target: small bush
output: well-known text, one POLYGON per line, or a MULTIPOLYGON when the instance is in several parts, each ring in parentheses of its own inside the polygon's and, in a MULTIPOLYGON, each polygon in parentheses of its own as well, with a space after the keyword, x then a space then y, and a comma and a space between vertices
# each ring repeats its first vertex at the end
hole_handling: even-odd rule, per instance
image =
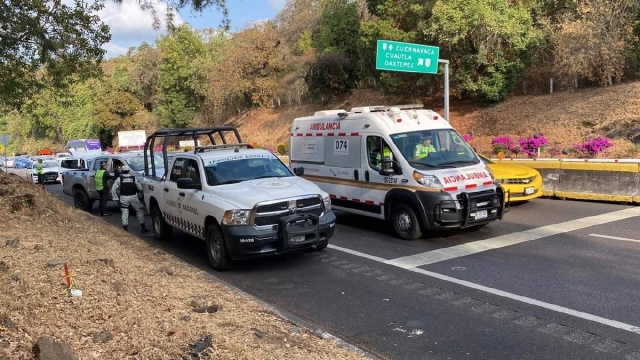
POLYGON ((514 144, 513 140, 508 136, 499 136, 492 139, 491 143, 494 154, 497 154, 501 152, 504 153, 510 151, 514 144))
POLYGON ((606 149, 614 146, 614 144, 608 139, 602 136, 596 138, 589 138, 582 144, 574 146, 578 152, 583 154, 583 156, 595 157, 604 150, 607 155, 606 149))
POLYGON ((548 139, 541 134, 535 134, 530 137, 525 139, 526 138, 520 138, 518 141, 523 152, 527 154, 529 157, 533 157, 537 155, 538 149, 543 149, 548 143, 548 139))
POLYGON ((277 147, 277 152, 281 155, 288 155, 289 151, 287 145, 283 144, 278 144, 277 147))

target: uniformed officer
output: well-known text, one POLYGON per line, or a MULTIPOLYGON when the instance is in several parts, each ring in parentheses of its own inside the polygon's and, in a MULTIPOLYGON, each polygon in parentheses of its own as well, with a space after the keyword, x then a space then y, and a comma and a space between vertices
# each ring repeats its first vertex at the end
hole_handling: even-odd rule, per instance
POLYGON ((436 152, 435 147, 431 144, 431 140, 432 141, 430 137, 425 137, 422 143, 418 143, 415 148, 414 153, 414 160, 419 160, 427 156, 432 152, 436 152))
POLYGON ((126 165, 121 168, 122 173, 114 182, 112 190, 112 197, 116 202, 119 197, 122 216, 122 224, 124 230, 128 231, 129 206, 131 205, 135 210, 137 219, 140 225, 142 234, 150 231, 145 227, 144 208, 137 195, 138 191, 142 191, 142 187, 135 177, 129 174, 130 169, 126 165))
POLYGON ((37 163, 34 166, 38 181, 39 185, 40 183, 43 189, 45 188, 44 168, 42 164, 42 159, 38 159, 37 163))
POLYGON ((95 187, 96 191, 100 194, 99 216, 111 216, 111 214, 106 212, 106 206, 109 192, 108 183, 109 179, 115 179, 115 177, 111 175, 106 171, 107 167, 107 162, 103 161, 99 170, 96 171, 95 176, 95 187))

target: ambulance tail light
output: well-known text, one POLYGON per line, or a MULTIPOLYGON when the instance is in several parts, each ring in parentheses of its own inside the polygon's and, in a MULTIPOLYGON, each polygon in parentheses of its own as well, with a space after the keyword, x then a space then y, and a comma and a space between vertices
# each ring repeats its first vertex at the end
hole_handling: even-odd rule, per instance
POLYGON ((435 121, 439 119, 439 116, 438 115, 434 115, 433 118, 434 122, 435 121))
POLYGON ((438 178, 436 176, 432 175, 428 175, 422 174, 416 171, 413 172, 413 177, 415 181, 422 185, 426 187, 442 189, 444 188, 442 184, 438 178))

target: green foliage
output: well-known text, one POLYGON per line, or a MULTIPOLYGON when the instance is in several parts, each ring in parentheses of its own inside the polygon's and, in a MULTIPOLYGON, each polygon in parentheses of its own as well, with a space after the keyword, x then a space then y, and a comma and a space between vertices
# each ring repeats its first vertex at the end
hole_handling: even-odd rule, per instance
POLYGON ((356 3, 349 0, 327 0, 324 4, 318 35, 314 46, 319 49, 321 53, 317 63, 311 71, 307 82, 312 92, 328 91, 330 96, 340 94, 355 87, 360 78, 361 56, 360 22, 356 3))
POLYGON ((160 86, 162 94, 157 112, 160 118, 160 122, 163 127, 187 127, 193 120, 204 100, 202 96, 198 94, 197 90, 205 80, 205 75, 196 67, 192 64, 206 55, 206 49, 199 34, 187 25, 182 25, 169 35, 161 36, 157 43, 163 59, 160 64, 160 86))
POLYGON ((281 155, 287 155, 289 152, 288 146, 284 144, 278 144, 277 147, 277 152, 281 155))
POLYGON ((346 70, 351 68, 351 64, 343 54, 337 53, 326 53, 320 55, 317 61, 309 71, 305 79, 309 87, 311 93, 314 98, 326 100, 325 94, 330 97, 344 93, 355 86, 350 80, 350 76, 346 70))
POLYGON ((454 74, 452 81, 459 91, 467 95, 478 96, 487 103, 496 103, 508 97, 513 90, 518 76, 522 74, 527 64, 527 52, 539 45, 542 40, 542 33, 534 28, 530 13, 522 5, 506 0, 438 0, 432 10, 433 14, 428 24, 423 29, 424 33, 433 37, 444 50, 441 56, 451 59, 454 74))
POLYGON ((22 106, 30 94, 50 84, 57 88, 65 87, 75 80, 87 79, 100 73, 99 63, 105 52, 101 46, 110 40, 109 28, 99 19, 97 12, 104 6, 100 0, 90 4, 82 0, 75 0, 66 2, 41 0, 5 0, 0 3, 0 104, 11 106, 22 106))
POLYGON ((300 36, 300 37, 297 42, 297 49, 298 53, 303 55, 311 52, 313 49, 312 34, 310 30, 305 30, 300 36))

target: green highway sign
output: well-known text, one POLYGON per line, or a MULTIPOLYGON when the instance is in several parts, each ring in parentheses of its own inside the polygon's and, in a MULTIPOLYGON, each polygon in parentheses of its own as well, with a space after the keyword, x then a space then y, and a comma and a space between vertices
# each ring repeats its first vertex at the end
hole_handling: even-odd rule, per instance
POLYGON ((381 70, 405 72, 422 73, 436 74, 438 71, 439 47, 409 43, 383 40, 377 40, 376 69, 381 70))

